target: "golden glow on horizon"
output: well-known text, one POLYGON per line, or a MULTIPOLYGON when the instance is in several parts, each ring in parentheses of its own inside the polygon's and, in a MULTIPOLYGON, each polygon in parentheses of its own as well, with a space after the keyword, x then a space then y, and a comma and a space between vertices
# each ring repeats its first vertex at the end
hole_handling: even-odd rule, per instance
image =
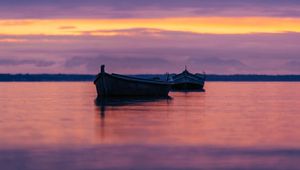
POLYGON ((238 34, 261 33, 271 33, 294 32, 300 32, 300 19, 296 18, 273 18, 261 17, 241 18, 237 17, 233 18, 223 17, 204 17, 200 18, 168 18, 146 19, 59 19, 37 20, 0 20, 0 34, 3 35, 77 35, 88 34, 93 35, 112 36, 121 34, 126 36, 126 33, 121 33, 113 30, 133 29, 135 28, 150 29, 158 29, 170 31, 180 31, 196 33, 217 34, 238 34))

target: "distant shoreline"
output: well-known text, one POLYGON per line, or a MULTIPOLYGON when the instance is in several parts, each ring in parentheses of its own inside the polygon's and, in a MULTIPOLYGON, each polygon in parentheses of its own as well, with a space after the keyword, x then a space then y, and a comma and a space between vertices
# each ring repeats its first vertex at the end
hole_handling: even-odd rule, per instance
MULTIPOLYGON (((97 75, 83 74, 0 74, 0 82, 89 82, 94 80, 96 76, 97 75)), ((300 82, 300 75, 222 75, 208 74, 207 77, 207 81, 225 81, 252 82, 300 82)), ((142 74, 138 75, 131 75, 137 77, 148 78, 159 77, 162 79, 166 79, 165 74, 142 74)))

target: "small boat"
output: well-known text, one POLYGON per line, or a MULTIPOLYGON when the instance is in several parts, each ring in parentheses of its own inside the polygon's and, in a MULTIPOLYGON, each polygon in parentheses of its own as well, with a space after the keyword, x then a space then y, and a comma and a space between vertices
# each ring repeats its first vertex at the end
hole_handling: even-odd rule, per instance
POLYGON ((147 97, 145 96, 158 97, 167 97, 169 92, 171 88, 171 84, 170 83, 166 81, 146 79, 139 78, 128 76, 121 75, 117 74, 109 74, 105 72, 105 67, 103 64, 101 67, 101 72, 98 74, 94 83, 96 86, 98 96, 103 97, 135 97, 142 96, 147 97))
POLYGON ((185 70, 183 72, 172 77, 170 77, 172 78, 168 81, 172 83, 172 90, 175 91, 204 91, 205 79, 206 79, 205 74, 193 74, 188 71, 186 67, 185 70))

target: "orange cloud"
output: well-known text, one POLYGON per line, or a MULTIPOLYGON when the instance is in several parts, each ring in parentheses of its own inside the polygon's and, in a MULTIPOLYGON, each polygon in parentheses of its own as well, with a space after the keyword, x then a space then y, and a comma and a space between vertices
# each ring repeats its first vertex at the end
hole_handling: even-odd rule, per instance
POLYGON ((90 32, 91 35, 98 35, 96 34, 112 36, 119 34, 113 30, 132 29, 140 28, 143 29, 158 29, 170 31, 180 31, 196 33, 213 34, 238 34, 261 33, 271 33, 294 32, 300 32, 300 19, 296 18, 283 18, 261 17, 199 17, 193 18, 165 18, 143 19, 69 19, 25 20, 0 20, 0 34, 5 35, 80 35, 86 32, 90 32), (59 29, 66 25, 67 25, 75 29, 59 29), (15 23, 13 24, 6 24, 8 23, 15 23))

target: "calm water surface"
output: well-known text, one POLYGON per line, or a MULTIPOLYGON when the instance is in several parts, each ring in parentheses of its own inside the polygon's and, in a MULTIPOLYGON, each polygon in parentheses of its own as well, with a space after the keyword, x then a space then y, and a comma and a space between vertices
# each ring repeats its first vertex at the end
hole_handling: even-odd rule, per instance
POLYGON ((0 169, 32 169, 36 170, 61 169, 191 169, 299 169, 300 165, 300 83, 226 83, 220 82, 207 84, 205 93, 170 93, 171 99, 156 100, 141 102, 132 102, 118 103, 113 106, 109 105, 103 106, 103 102, 95 101, 96 95, 95 86, 91 83, 75 83, 0 83, 0 169))

